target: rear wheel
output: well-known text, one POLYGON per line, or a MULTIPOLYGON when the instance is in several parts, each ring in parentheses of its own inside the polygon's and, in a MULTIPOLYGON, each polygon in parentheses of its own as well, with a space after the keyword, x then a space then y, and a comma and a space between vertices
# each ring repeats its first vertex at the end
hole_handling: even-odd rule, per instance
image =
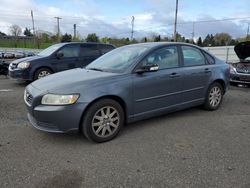
POLYGON ((35 80, 42 78, 51 74, 52 74, 52 71, 50 69, 46 68, 42 68, 40 69, 39 69, 35 72, 34 79, 35 80))
POLYGON ((124 112, 120 104, 117 102, 111 99, 101 99, 90 106, 85 115, 83 120, 82 127, 83 134, 90 140, 96 142, 103 142, 108 141, 112 139, 118 134, 122 127, 124 123, 124 112))
POLYGON ((204 104, 204 108, 207 110, 217 110, 221 104, 223 97, 223 89, 220 83, 214 82, 216 83, 211 84, 207 92, 206 99, 204 104))

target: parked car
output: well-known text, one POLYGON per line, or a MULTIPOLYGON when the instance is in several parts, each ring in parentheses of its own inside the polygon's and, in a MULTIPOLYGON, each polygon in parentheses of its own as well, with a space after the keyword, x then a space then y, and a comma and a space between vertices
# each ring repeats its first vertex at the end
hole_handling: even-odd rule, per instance
POLYGON ((230 65, 230 81, 231 83, 242 84, 250 84, 250 41, 246 42, 243 42, 236 45, 234 49, 236 53, 240 60, 238 63, 234 63, 230 65))
POLYGON ((8 68, 9 64, 10 63, 6 62, 5 61, 0 59, 0 75, 3 75, 7 76, 8 72, 8 68))
POLYGON ((25 57, 25 53, 21 52, 13 52, 14 58, 19 59, 20 58, 24 58, 25 57))
POLYGON ((13 52, 5 52, 3 55, 4 58, 7 59, 11 59, 15 58, 15 56, 13 52))
POLYGON ((124 124, 183 109, 195 106, 202 105, 208 110, 214 110, 218 109, 221 103, 229 82, 229 65, 213 56, 199 47, 193 45, 182 43, 162 43, 146 43, 130 45, 118 48, 97 59, 85 68, 81 69, 75 69, 52 75, 36 81, 26 87, 24 95, 24 99, 28 110, 28 118, 32 125, 38 129, 49 132, 66 132, 80 130, 90 140, 97 142, 102 142, 110 140, 116 136, 124 124))
POLYGON ((114 49, 115 47, 109 44, 93 43, 60 43, 51 46, 41 52, 35 56, 28 57, 16 60, 11 63, 9 67, 9 76, 15 79, 27 81, 33 81, 51 74, 54 73, 71 69, 80 67, 84 67, 97 58, 109 51, 114 49))

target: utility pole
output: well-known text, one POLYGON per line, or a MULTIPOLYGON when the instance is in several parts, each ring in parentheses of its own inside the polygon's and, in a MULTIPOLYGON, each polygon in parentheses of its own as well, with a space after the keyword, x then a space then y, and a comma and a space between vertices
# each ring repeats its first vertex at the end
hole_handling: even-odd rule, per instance
POLYGON ((57 17, 54 18, 57 19, 57 34, 58 42, 60 42, 60 25, 59 20, 63 18, 57 17))
POLYGON ((135 18, 136 17, 132 16, 131 27, 132 25, 131 32, 131 42, 133 40, 134 30, 134 22, 135 18))
POLYGON ((247 33, 246 37, 248 37, 249 33, 249 22, 248 24, 247 33))
POLYGON ((32 26, 33 26, 33 37, 34 47, 36 42, 35 39, 35 31, 34 20, 33 11, 31 10, 32 26))
POLYGON ((73 25, 74 31, 74 35, 73 40, 76 40, 76 24, 73 25))
POLYGON ((174 40, 176 43, 177 39, 177 31, 176 33, 177 25, 177 21, 178 7, 178 0, 176 0, 176 4, 175 17, 174 30, 174 40))
POLYGON ((194 44, 194 36, 195 32, 194 34, 195 28, 195 22, 193 21, 192 36, 192 40, 194 44))

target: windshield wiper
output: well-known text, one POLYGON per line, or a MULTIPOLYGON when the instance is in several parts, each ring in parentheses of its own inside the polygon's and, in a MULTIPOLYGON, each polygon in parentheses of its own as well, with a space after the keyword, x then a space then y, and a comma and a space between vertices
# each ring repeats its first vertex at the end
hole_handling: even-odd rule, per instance
POLYGON ((98 68, 90 68, 87 70, 92 70, 99 71, 103 72, 103 70, 98 68))

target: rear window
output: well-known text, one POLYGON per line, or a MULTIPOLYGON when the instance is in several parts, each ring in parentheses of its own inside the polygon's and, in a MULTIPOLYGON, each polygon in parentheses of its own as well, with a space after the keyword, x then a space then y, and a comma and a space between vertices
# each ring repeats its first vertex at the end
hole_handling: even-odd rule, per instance
POLYGON ((99 46, 102 54, 104 54, 114 49, 114 47, 110 45, 101 45, 99 46))
POLYGON ((204 56, 199 49, 189 46, 182 46, 183 58, 184 62, 184 66, 194 66, 205 65, 206 63, 205 57, 204 56))
POLYGON ((100 56, 100 54, 97 44, 83 44, 82 46, 81 44, 80 51, 80 56, 83 57, 96 56, 100 56))

